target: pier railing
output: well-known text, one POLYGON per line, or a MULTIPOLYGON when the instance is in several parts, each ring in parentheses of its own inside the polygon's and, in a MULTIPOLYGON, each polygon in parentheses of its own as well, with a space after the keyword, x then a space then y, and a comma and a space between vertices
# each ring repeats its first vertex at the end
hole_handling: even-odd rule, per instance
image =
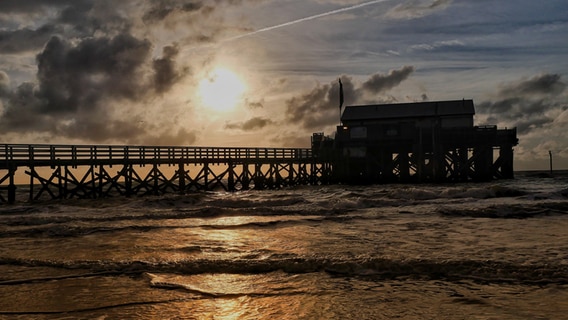
POLYGON ((220 190, 232 191, 254 189, 278 188, 301 184, 321 184, 328 183, 331 172, 330 164, 314 157, 311 150, 306 148, 254 148, 220 147, 144 146, 9 144, 0 144, 0 203, 14 203, 16 199, 16 172, 19 172, 20 182, 23 173, 29 178, 27 186, 30 202, 43 199, 92 198, 124 195, 164 194, 169 192, 180 193, 203 190, 220 190))
POLYGON ((271 159, 276 160, 297 160, 308 159, 312 157, 311 149, 301 148, 251 148, 217 147, 190 147, 168 146, 128 146, 98 145, 94 146, 84 145, 46 145, 36 144, 32 145, 22 144, 5 144, 0 146, 0 158, 1 166, 13 165, 17 166, 26 165, 49 165, 54 162, 61 162, 83 164, 88 164, 101 161, 118 163, 126 161, 141 163, 172 163, 176 161, 183 161, 187 163, 208 161, 209 162, 218 162, 271 159))

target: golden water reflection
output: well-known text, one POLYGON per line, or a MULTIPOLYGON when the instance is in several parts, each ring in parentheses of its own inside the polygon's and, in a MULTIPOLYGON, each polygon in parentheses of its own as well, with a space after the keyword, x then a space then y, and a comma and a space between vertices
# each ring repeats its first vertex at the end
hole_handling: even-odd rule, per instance
POLYGON ((187 309, 184 313, 190 313, 194 312, 200 314, 200 318, 211 319, 234 319, 253 318, 257 315, 259 315, 256 304, 250 304, 254 301, 251 297, 267 296, 271 295, 268 289, 261 284, 266 282, 267 275, 218 274, 201 274, 188 276, 178 275, 163 275, 159 276, 159 281, 163 283, 167 283, 171 286, 182 288, 190 294, 197 294, 201 299, 187 303, 187 309))

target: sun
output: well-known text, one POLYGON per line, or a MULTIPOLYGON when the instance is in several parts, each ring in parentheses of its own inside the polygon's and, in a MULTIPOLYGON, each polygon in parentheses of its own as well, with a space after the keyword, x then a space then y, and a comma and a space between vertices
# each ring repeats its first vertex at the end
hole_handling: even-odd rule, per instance
POLYGON ((216 68, 203 79, 199 84, 199 95, 204 106, 215 111, 229 111, 235 108, 246 89, 244 82, 232 71, 224 68, 216 68))

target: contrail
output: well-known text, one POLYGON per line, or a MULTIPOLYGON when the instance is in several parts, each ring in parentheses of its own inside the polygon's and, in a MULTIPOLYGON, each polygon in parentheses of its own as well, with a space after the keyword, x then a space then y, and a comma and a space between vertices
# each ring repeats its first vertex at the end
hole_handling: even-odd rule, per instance
POLYGON ((323 13, 318 14, 283 23, 276 25, 263 28, 254 31, 239 35, 229 38, 221 40, 217 43, 213 43, 186 48, 182 51, 192 51, 198 49, 216 48, 223 43, 237 40, 243 38, 255 35, 260 33, 269 31, 316 19, 340 13, 349 11, 368 6, 388 1, 390 0, 375 0, 373 1, 369 1, 347 7, 342 8, 323 13))
POLYGON ((374 0, 339 9, 306 17, 276 25, 260 29, 244 34, 223 40, 222 42, 232 41, 246 37, 248 37, 256 34, 273 30, 285 27, 304 22, 328 16, 349 11, 372 5, 388 1, 390 0, 374 0))

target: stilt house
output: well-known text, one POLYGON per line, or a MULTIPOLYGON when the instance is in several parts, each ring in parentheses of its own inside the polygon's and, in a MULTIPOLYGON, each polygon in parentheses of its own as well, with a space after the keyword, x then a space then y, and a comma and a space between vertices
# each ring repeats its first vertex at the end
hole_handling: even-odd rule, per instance
POLYGON ((474 105, 472 100, 455 100, 411 103, 352 106, 345 107, 341 117, 341 125, 337 127, 335 139, 326 141, 321 134, 314 134, 312 141, 313 152, 319 156, 332 158, 334 178, 341 182, 363 183, 386 182, 430 182, 481 180, 489 180, 499 178, 513 178, 513 148, 518 142, 515 129, 499 129, 495 126, 474 126, 474 105))

